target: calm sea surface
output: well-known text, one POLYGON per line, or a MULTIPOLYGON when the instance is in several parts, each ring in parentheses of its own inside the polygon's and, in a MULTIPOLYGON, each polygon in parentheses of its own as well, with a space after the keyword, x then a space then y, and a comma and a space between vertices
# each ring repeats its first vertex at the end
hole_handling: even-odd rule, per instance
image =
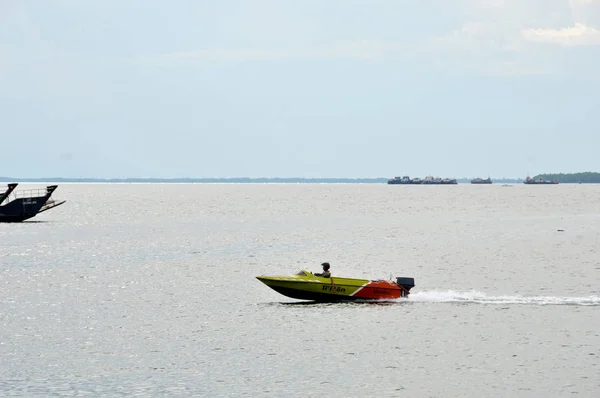
POLYGON ((61 184, 54 196, 68 203, 22 224, 0 224, 0 396, 124 396, 289 397, 401 396, 424 397, 600 397, 600 185, 389 186, 384 184, 329 185, 293 184, 61 184), (323 261, 331 262, 333 275, 374 279, 411 275, 417 282, 410 298, 396 303, 354 304, 306 304, 280 295, 255 279, 257 275, 289 274, 303 268, 316 272, 323 261))

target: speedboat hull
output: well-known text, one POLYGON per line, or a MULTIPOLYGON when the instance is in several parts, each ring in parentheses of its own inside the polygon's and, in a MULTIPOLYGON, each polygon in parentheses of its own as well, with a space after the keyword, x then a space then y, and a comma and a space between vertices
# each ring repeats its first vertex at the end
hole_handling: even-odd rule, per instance
POLYGON ((397 282, 382 280, 373 280, 335 277, 327 278, 318 277, 309 272, 303 270, 293 275, 281 276, 258 276, 257 279, 282 295, 295 299, 317 301, 346 301, 369 300, 390 300, 408 296, 414 284, 414 278, 397 278, 397 282))

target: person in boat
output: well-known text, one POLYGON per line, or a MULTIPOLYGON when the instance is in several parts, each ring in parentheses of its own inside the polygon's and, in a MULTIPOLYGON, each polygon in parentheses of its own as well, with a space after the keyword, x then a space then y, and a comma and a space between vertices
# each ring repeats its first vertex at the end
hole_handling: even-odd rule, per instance
POLYGON ((328 278, 331 277, 331 274, 329 270, 330 268, 330 264, 326 262, 321 264, 323 268, 323 272, 321 273, 316 273, 313 275, 320 277, 328 278))

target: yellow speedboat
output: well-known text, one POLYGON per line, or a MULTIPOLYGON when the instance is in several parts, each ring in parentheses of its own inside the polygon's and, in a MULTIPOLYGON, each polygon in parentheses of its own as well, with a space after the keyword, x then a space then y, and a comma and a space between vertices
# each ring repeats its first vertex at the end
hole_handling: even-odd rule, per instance
POLYGON ((294 274, 283 276, 257 276, 257 279, 281 294, 291 298, 316 301, 339 301, 362 300, 386 300, 407 297, 414 286, 414 278, 404 277, 399 277, 394 281, 358 279, 351 278, 331 277, 326 278, 316 276, 304 269, 294 274))

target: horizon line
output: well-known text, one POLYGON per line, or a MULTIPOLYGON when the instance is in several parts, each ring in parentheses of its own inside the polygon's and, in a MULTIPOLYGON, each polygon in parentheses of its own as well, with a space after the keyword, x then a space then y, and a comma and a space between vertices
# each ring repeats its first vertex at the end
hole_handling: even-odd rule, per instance
MULTIPOLYGON (((16 182, 20 181, 27 182, 46 182, 50 181, 79 182, 126 182, 137 181, 158 182, 162 181, 171 182, 208 182, 231 181, 316 181, 345 181, 386 182, 392 178, 388 177, 167 177, 163 178, 159 177, 110 177, 106 178, 96 177, 6 177, 0 176, 0 182, 16 182)), ((500 177, 493 180, 502 181, 515 181, 524 180, 524 177, 500 177)), ((454 178, 458 181, 470 181, 473 177, 454 178)))

